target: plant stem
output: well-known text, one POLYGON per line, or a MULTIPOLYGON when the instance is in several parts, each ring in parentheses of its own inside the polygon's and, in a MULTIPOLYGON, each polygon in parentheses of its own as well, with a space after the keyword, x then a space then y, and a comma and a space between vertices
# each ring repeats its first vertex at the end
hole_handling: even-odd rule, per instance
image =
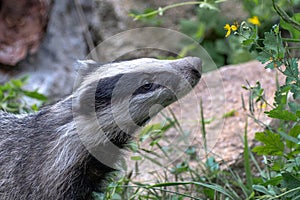
POLYGON ((137 20, 141 18, 145 18, 153 15, 160 14, 161 14, 167 10, 178 7, 182 6, 191 5, 200 5, 206 3, 204 2, 195 1, 192 1, 188 2, 182 2, 170 5, 163 7, 159 7, 158 9, 148 13, 142 14, 135 16, 135 20, 137 20))
POLYGON ((279 195, 273 197, 268 200, 277 199, 279 199, 277 198, 283 197, 288 194, 293 192, 298 191, 300 190, 300 187, 295 187, 297 188, 294 188, 283 193, 279 195))
POLYGON ((277 5, 276 5, 274 0, 272 0, 273 4, 273 6, 275 10, 282 19, 286 22, 290 24, 296 29, 300 31, 300 23, 296 21, 289 16, 288 15, 284 10, 277 5))
POLYGON ((283 41, 288 42, 300 43, 300 39, 288 38, 282 38, 283 41))

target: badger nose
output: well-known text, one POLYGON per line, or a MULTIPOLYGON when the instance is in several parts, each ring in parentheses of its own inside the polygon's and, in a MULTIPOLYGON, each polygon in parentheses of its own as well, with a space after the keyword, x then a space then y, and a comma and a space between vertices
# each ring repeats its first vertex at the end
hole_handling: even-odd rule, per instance
POLYGON ((173 65, 176 70, 178 70, 179 73, 185 77, 185 78, 193 87, 197 84, 201 77, 202 69, 202 62, 200 58, 196 57, 187 57, 180 59, 172 61, 175 63, 173 65))
POLYGON ((192 65, 195 70, 198 71, 199 74, 203 73, 202 72, 202 62, 200 58, 196 57, 187 57, 183 59, 186 59, 187 62, 192 65))
POLYGON ((202 67, 202 62, 200 58, 196 57, 189 57, 185 58, 187 63, 189 63, 189 67, 188 72, 189 70, 191 78, 190 82, 193 87, 197 84, 201 77, 202 67))

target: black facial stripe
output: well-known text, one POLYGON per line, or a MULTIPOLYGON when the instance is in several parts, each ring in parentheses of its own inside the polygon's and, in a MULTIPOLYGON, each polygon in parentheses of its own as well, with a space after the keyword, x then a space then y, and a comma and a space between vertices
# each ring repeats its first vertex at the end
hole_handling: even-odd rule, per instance
POLYGON ((124 74, 119 74, 113 77, 110 77, 99 80, 96 91, 95 96, 95 102, 96 110, 100 108, 102 108, 106 107, 111 104, 111 100, 113 91, 117 83, 123 75, 124 74))

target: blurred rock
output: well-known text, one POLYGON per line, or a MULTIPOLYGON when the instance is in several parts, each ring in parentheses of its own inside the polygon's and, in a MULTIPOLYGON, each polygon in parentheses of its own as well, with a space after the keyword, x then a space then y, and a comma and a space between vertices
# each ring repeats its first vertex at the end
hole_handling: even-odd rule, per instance
POLYGON ((24 1, 12 0, 1 0, 0 17, 0 63, 8 65, 14 65, 21 60, 25 58, 27 54, 31 55, 37 51, 39 46, 40 46, 41 40, 44 34, 48 19, 48 15, 51 6, 50 1, 46 0, 28 0, 24 1))
POLYGON ((72 64, 78 59, 84 59, 87 53, 88 49, 84 33, 86 32, 87 23, 83 24, 77 11, 78 7, 82 8, 83 12, 86 16, 90 16, 97 8, 94 3, 94 1, 83 1, 82 5, 80 1, 66 0, 60 1, 56 0, 53 6, 49 19, 47 31, 39 49, 34 55, 27 56, 26 59, 18 63, 13 70, 7 69, 3 71, 3 65, 0 74, 0 81, 4 82, 11 78, 21 77, 19 76, 29 75, 30 79, 26 89, 37 89, 42 93, 49 97, 50 101, 54 101, 72 92, 74 78, 76 77, 76 73, 72 66, 72 64))

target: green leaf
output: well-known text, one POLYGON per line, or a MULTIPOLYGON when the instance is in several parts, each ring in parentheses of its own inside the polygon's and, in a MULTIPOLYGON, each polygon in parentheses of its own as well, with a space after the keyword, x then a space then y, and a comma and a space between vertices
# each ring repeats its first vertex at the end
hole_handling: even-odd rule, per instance
MULTIPOLYGON (((281 18, 280 20, 280 24, 282 28, 288 30, 290 33, 292 37, 292 38, 297 39, 299 39, 300 37, 300 31, 296 29, 290 24, 286 22, 281 18)), ((294 20, 299 22, 300 20, 300 13, 296 13, 296 15, 295 13, 293 17, 292 17, 294 20)))
MULTIPOLYGON (((285 187, 289 190, 300 187, 300 178, 288 172, 284 173, 282 173, 283 180, 282 183, 283 187, 285 187)), ((295 190, 297 191, 291 192, 287 195, 286 196, 286 197, 290 197, 291 198, 297 196, 299 196, 300 195, 300 191, 299 190, 295 190)))
POLYGON ((289 77, 293 77, 296 80, 298 80, 299 73, 297 59, 295 58, 288 60, 290 61, 284 72, 284 76, 285 75, 289 77))
POLYGON ((281 86, 275 93, 275 97, 274 99, 276 103, 276 107, 277 105, 279 110, 280 107, 280 109, 284 109, 287 102, 287 95, 288 93, 291 89, 291 85, 283 85, 285 86, 281 86))
POLYGON ((285 50, 283 46, 282 40, 279 33, 277 36, 273 31, 269 31, 271 32, 265 32, 265 38, 263 42, 264 46, 264 48, 271 52, 276 54, 275 58, 283 58, 285 50))
POLYGON ((170 128, 175 126, 175 121, 170 121, 166 124, 165 124, 160 123, 152 124, 146 126, 141 130, 140 135, 140 141, 144 141, 152 134, 161 134, 165 132, 170 129, 170 128))
POLYGON ((187 154, 188 155, 192 155, 196 154, 196 148, 193 146, 191 146, 189 147, 185 150, 186 155, 187 154))
POLYGON ((186 162, 182 162, 178 164, 170 170, 172 174, 179 174, 185 172, 187 172, 189 168, 188 164, 186 162))
POLYGON ((270 57, 269 60, 264 61, 259 59, 264 59, 260 57, 257 57, 258 60, 261 61, 262 65, 263 64, 267 63, 265 67, 265 69, 275 69, 276 65, 277 66, 275 62, 274 61, 270 61, 270 57), (271 62, 268 62, 269 61, 271 62))
POLYGON ((291 84, 291 91, 293 94, 293 98, 296 99, 300 99, 300 88, 297 84, 293 84, 292 86, 291 84))
POLYGON ((270 185, 275 186, 277 186, 282 180, 282 176, 275 176, 277 177, 273 177, 268 180, 267 181, 262 183, 261 185, 266 186, 270 185))
POLYGON ((208 188, 203 188, 203 192, 205 196, 209 199, 215 199, 215 192, 216 194, 215 190, 208 188))
POLYGON ((219 164, 216 162, 214 157, 210 157, 206 160, 205 164, 207 168, 208 168, 210 172, 218 171, 219 169, 219 164))
POLYGON ((276 108, 268 112, 265 112, 269 117, 274 118, 275 118, 288 121, 297 121, 297 115, 287 110, 281 110, 276 108))
POLYGON ((227 118, 234 117, 237 113, 237 112, 234 108, 234 110, 232 110, 222 115, 224 116, 221 117, 225 118, 227 118))
POLYGON ((278 61, 271 61, 273 62, 269 62, 265 67, 265 69, 273 69, 277 67, 282 65, 282 62, 278 61))
POLYGON ((263 42, 263 43, 267 49, 272 50, 276 52, 278 48, 277 45, 277 37, 273 31, 269 31, 271 32, 265 32, 265 34, 264 32, 265 38, 263 42))
POLYGON ((253 185, 253 190, 257 191, 264 194, 274 196, 272 195, 277 195, 272 191, 270 191, 265 187, 261 185, 253 185))
POLYGON ((131 160, 136 161, 142 160, 142 157, 140 156, 131 156, 131 160))
POLYGON ((38 93, 37 91, 32 91, 34 92, 23 90, 22 88, 27 81, 28 77, 29 76, 25 76, 19 79, 15 79, 11 80, 3 85, 0 85, 0 109, 9 112, 18 113, 22 113, 26 112, 26 113, 39 110, 38 109, 38 104, 29 105, 26 101, 26 96, 32 98, 36 99, 39 101, 46 101, 47 98, 43 95, 38 93))
POLYGON ((287 145, 290 149, 294 147, 296 147, 296 146, 300 141, 297 137, 300 135, 300 125, 296 125, 290 130, 288 135, 293 138, 295 139, 293 141, 287 140, 287 145))
POLYGON ((47 101, 47 97, 42 94, 37 92, 38 91, 32 91, 22 90, 25 95, 32 98, 42 101, 47 101))
POLYGON ((170 182, 160 183, 148 186, 147 188, 162 187, 174 186, 181 185, 192 185, 192 184, 203 187, 211 189, 215 191, 217 191, 221 193, 230 199, 235 200, 242 199, 233 191, 228 189, 223 187, 223 186, 215 184, 205 183, 201 182, 197 182, 193 181, 195 182, 170 182))
POLYGON ((280 136, 286 140, 287 142, 290 141, 288 142, 292 142, 296 144, 300 141, 296 138, 295 138, 284 132, 279 130, 278 132, 280 136))
POLYGON ((271 54, 267 53, 263 51, 259 53, 256 59, 262 63, 263 64, 264 64, 270 61, 271 59, 271 54))
POLYGON ((297 125, 295 126, 290 130, 289 135, 293 137, 297 138, 300 133, 300 125, 297 125))
POLYGON ((258 154, 259 155, 283 155, 284 147, 284 145, 281 139, 280 135, 274 133, 268 130, 264 131, 266 132, 257 132, 255 135, 255 139, 263 143, 265 145, 263 146, 258 146, 254 147, 252 151, 258 154))
POLYGON ((104 200, 105 199, 105 195, 106 194, 102 193, 93 192, 93 195, 92 193, 94 200, 104 200))
POLYGON ((39 108, 38 107, 36 104, 32 104, 34 105, 31 105, 31 109, 36 112, 36 110, 37 112, 39 108))
POLYGON ((18 79, 15 79, 11 80, 11 82, 15 87, 20 88, 24 85, 24 81, 23 83, 22 80, 18 79))
POLYGON ((259 102, 262 98, 264 94, 264 90, 261 86, 261 84, 258 80, 255 85, 256 86, 250 87, 252 88, 252 92, 251 99, 256 99, 256 102, 259 102))
POLYGON ((243 45, 248 46, 254 43, 256 41, 253 39, 245 39, 247 40, 243 40, 242 43, 243 45))

